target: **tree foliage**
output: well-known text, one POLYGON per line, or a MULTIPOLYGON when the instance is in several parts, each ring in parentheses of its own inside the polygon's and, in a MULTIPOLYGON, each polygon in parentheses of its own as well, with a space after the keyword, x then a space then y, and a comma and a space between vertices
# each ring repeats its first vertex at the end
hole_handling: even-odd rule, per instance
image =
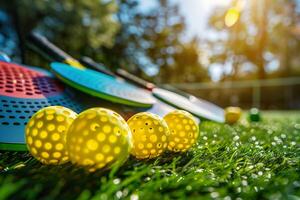
POLYGON ((36 30, 42 33, 55 43, 72 55, 78 58, 82 56, 89 56, 96 60, 112 68, 122 67, 144 78, 153 77, 159 82, 177 82, 202 80, 202 76, 207 77, 207 73, 199 63, 199 49, 197 45, 192 43, 198 39, 188 42, 182 42, 181 38, 185 30, 185 22, 183 17, 179 11, 178 5, 170 0, 155 0, 155 8, 141 9, 141 1, 137 0, 97 1, 90 0, 80 1, 70 0, 60 1, 48 0, 50 1, 28 0, 12 0, 12 3, 4 2, 0 3, 1 8, 6 10, 11 18, 18 35, 20 47, 22 53, 23 61, 28 64, 39 65, 44 63, 35 55, 30 52, 25 51, 24 42, 26 36, 31 30, 36 30))
POLYGON ((296 52, 300 52, 300 43, 298 38, 292 34, 291 29, 297 25, 297 20, 300 16, 300 14, 297 10, 295 1, 291 0, 282 0, 244 1, 245 3, 240 9, 239 18, 235 24, 231 26, 226 26, 224 20, 231 7, 236 7, 243 1, 233 0, 229 7, 219 7, 210 18, 210 26, 219 33, 227 35, 217 41, 210 41, 210 43, 213 50, 217 46, 221 46, 222 50, 212 56, 212 62, 218 62, 223 64, 229 61, 232 65, 232 72, 226 77, 232 79, 241 78, 244 68, 250 67, 250 73, 248 73, 247 78, 259 78, 263 79, 272 76, 289 76, 299 74, 299 70, 295 69, 300 65, 300 59, 296 52))
POLYGON ((207 73, 200 64, 198 58, 199 48, 194 40, 187 42, 181 40, 185 30, 185 21, 179 10, 178 5, 168 0, 156 0, 156 7, 147 11, 142 11, 139 7, 139 1, 135 0, 119 0, 119 6, 118 19, 121 25, 120 31, 117 35, 115 45, 111 48, 103 48, 104 62, 108 65, 118 67, 122 67, 145 78, 149 76, 157 75, 153 78, 157 82, 177 82, 201 80, 207 77, 207 73), (111 55, 116 59, 109 59, 111 55))
MULTIPOLYGON (((76 0, 69 0, 59 1, 51 0, 47 1, 33 0, 11 0, 10 2, 2 1, 0 5, 11 17, 15 28, 17 31, 20 41, 20 47, 24 49, 24 41, 27 34, 34 29, 42 33, 65 50, 76 57, 80 57, 80 55, 88 55, 97 58, 98 57, 98 49, 102 46, 111 47, 114 43, 114 37, 117 31, 118 31, 119 23, 115 20, 113 15, 117 12, 117 4, 113 1, 97 0, 99 1, 89 0, 80 1, 76 0)), ((25 62, 35 65, 32 53, 25 62)))

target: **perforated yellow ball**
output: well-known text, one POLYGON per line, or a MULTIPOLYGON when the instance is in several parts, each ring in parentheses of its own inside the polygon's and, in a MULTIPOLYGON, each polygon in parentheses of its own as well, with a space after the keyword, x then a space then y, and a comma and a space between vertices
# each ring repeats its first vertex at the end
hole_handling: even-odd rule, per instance
POLYGON ((66 139, 66 132, 73 121, 76 118, 77 114, 73 111, 67 108, 59 106, 51 106, 49 107, 43 108, 34 114, 29 121, 25 129, 26 135, 26 141, 27 147, 31 154, 38 160, 44 164, 62 164, 68 161, 68 155, 65 149, 66 139))
POLYGON ((227 107, 225 110, 225 119, 226 123, 230 124, 234 124, 234 123, 238 122, 239 118, 240 119, 242 111, 241 108, 237 107, 227 107))
POLYGON ((172 151, 178 152, 179 151, 183 152, 188 150, 197 140, 199 135, 199 129, 196 121, 194 117, 189 113, 185 111, 181 110, 176 110, 167 114, 164 118, 169 128, 170 132, 170 134, 168 138, 168 149, 172 151))
POLYGON ((163 153, 166 148, 168 143, 167 139, 169 132, 166 122, 162 118, 157 115, 151 113, 143 112, 135 115, 130 118, 127 122, 130 128, 132 135, 133 147, 131 153, 132 155, 139 159, 152 158, 156 157, 163 153))
POLYGON ((110 167, 115 164, 121 164, 128 158, 131 147, 131 132, 125 120, 118 114, 112 110, 101 108, 91 108, 79 114, 71 126, 67 134, 67 148, 71 162, 77 164, 86 168, 90 171, 95 171, 96 169, 100 169, 104 167, 110 167))

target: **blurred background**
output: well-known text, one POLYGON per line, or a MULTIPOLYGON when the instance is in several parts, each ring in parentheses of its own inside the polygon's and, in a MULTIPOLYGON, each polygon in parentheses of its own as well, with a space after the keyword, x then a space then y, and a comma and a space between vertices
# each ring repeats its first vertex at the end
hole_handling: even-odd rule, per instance
POLYGON ((48 68, 49 63, 28 49, 25 44, 26 35, 34 30, 43 34, 53 42, 76 58, 84 56, 89 56, 111 68, 123 68, 145 79, 161 85, 172 86, 213 102, 223 107, 231 105, 247 109, 253 106, 263 109, 300 109, 300 0, 165 0, 117 0, 113 1, 105 0, 5 0, 0 2, 0 50, 6 53, 16 62, 48 68))

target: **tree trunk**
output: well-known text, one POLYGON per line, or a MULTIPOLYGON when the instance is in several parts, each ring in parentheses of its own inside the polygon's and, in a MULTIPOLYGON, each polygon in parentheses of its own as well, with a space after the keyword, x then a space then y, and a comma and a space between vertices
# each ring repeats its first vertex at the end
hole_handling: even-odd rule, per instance
POLYGON ((258 38, 259 36, 258 43, 258 47, 257 51, 258 59, 258 75, 259 79, 265 79, 266 77, 265 67, 264 64, 265 64, 263 54, 264 54, 267 38, 268 13, 268 4, 269 6, 268 0, 262 0, 257 2, 259 18, 261 20, 259 26, 259 31, 258 38))

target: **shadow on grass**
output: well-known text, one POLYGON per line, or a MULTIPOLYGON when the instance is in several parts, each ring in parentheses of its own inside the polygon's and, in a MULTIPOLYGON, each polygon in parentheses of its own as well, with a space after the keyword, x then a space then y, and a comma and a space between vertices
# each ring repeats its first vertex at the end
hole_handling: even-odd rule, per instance
POLYGON ((12 196, 8 195, 11 199, 21 199, 19 198, 34 199, 37 197, 50 199, 59 196, 63 198, 73 199, 81 195, 83 191, 88 191, 89 195, 93 195, 98 191, 104 190, 108 193, 113 193, 138 179, 142 179, 148 176, 152 168, 162 168, 175 161, 176 163, 176 168, 182 167, 192 159, 193 159, 193 155, 190 153, 173 153, 167 152, 157 159, 153 159, 137 160, 131 156, 120 168, 116 167, 109 169, 98 170, 92 173, 83 168, 81 168, 70 163, 56 166, 50 165, 43 165, 33 158, 29 153, 17 152, 0 152, 1 161, 0 162, 0 184, 10 182, 17 185, 18 194, 11 191, 13 195, 12 196), (125 180, 119 186, 117 180, 114 179, 120 179, 125 180), (130 177, 132 180, 125 181, 130 177), (110 188, 106 188, 109 184, 110 188))

